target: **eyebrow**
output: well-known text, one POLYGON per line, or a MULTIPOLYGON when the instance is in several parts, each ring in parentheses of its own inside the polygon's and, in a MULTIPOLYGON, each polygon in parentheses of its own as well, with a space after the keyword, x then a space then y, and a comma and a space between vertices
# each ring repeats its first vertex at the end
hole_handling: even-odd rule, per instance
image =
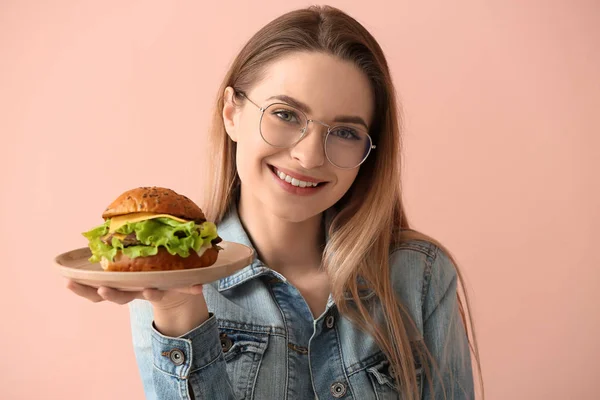
MULTIPOLYGON (((275 100, 280 100, 301 110, 307 114, 312 114, 310 107, 306 104, 290 96, 286 95, 276 95, 268 98, 266 101, 275 100)), ((361 117, 357 116, 343 115, 339 115, 334 118, 333 122, 340 123, 349 123, 361 125, 368 131, 369 129, 367 123, 361 117)))

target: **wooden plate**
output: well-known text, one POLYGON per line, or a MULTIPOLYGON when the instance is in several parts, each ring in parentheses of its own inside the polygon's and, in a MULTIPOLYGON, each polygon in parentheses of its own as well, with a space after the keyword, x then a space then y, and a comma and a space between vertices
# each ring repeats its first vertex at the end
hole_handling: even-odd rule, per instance
POLYGON ((147 288, 167 289, 178 287, 187 287, 197 284, 205 284, 225 277, 250 264, 253 259, 253 249, 238 243, 225 241, 218 244, 224 249, 219 253, 216 263, 209 267, 183 270, 167 271, 132 272, 120 272, 104 271, 98 263, 91 263, 87 260, 91 257, 91 252, 88 247, 76 249, 59 255, 55 258, 55 263, 60 274, 64 277, 89 286, 96 287, 105 286, 126 291, 135 291, 147 288))

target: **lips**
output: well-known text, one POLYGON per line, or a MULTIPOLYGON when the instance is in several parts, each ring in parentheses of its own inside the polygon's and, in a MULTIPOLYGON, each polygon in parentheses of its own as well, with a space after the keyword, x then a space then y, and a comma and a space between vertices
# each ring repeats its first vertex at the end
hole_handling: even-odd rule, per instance
POLYGON ((291 193, 299 195, 311 195, 321 190, 328 182, 320 179, 296 173, 289 170, 268 165, 269 168, 280 187, 291 193))
POLYGON ((325 183, 325 181, 312 177, 300 174, 293 171, 288 170, 270 165, 269 166, 271 169, 280 179, 285 181, 297 187, 314 187, 320 184, 325 183))

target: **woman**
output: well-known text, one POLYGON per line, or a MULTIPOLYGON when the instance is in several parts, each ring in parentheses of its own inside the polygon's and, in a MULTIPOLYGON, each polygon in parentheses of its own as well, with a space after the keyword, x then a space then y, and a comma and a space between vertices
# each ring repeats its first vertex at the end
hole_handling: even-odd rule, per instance
POLYGON ((436 241, 409 228, 402 204, 400 186, 400 134, 394 90, 385 57, 375 39, 356 21, 335 8, 313 7, 281 16, 257 32, 237 56, 225 78, 218 97, 209 153, 214 155, 213 174, 206 192, 212 196, 202 205, 209 219, 218 223, 221 238, 254 247, 258 256, 251 265, 213 284, 178 291, 126 293, 107 288, 94 289, 70 283, 71 290, 94 301, 107 300, 121 304, 130 303, 134 343, 147 397, 162 399, 420 399, 473 399, 474 393, 469 341, 465 313, 456 289, 460 275, 449 253, 436 241))

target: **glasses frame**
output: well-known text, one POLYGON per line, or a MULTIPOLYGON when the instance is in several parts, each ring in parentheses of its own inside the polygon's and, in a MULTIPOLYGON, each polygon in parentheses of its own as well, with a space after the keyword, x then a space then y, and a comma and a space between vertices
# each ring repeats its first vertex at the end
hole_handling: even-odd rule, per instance
POLYGON ((273 147, 278 148, 292 148, 297 144, 305 137, 308 130, 308 125, 310 122, 317 123, 327 128, 327 133, 324 137, 323 142, 323 147, 327 160, 335 167, 348 170, 356 168, 363 164, 371 153, 372 150, 376 149, 376 145, 374 145, 371 136, 365 131, 363 131, 369 139, 370 145, 366 154, 362 160, 355 166, 351 167, 343 167, 339 166, 332 161, 327 153, 327 147, 325 144, 331 131, 340 127, 346 127, 346 125, 330 125, 318 120, 311 119, 301 110, 289 104, 281 102, 277 102, 269 104, 263 107, 259 105, 252 100, 244 93, 238 90, 236 93, 247 100, 256 107, 258 108, 261 113, 259 121, 259 132, 264 142, 273 147), (306 123, 304 127, 301 131, 302 133, 300 137, 289 146, 277 146, 272 144, 266 140, 262 132, 262 121, 265 111, 270 107, 279 104, 296 109, 305 117, 306 123))

